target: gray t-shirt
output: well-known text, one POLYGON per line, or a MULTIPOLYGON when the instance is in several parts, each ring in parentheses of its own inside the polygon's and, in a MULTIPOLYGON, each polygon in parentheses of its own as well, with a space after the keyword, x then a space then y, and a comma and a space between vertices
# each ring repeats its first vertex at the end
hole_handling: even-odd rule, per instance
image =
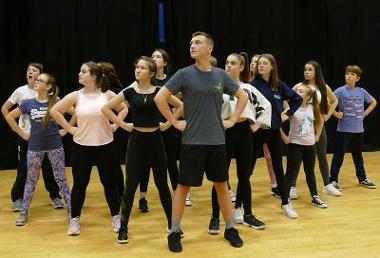
POLYGON ((186 128, 182 135, 182 143, 196 145, 221 145, 225 143, 225 138, 224 129, 221 117, 221 113, 222 97, 223 93, 234 95, 239 88, 239 85, 233 81, 225 71, 219 68, 213 67, 211 71, 203 71, 198 69, 194 64, 177 71, 174 75, 164 86, 173 94, 180 92, 182 93, 184 106, 184 114, 187 124, 186 128))

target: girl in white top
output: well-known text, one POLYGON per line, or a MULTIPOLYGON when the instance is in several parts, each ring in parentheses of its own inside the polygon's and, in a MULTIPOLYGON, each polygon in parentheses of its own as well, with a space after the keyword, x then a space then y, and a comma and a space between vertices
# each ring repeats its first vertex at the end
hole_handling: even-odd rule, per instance
MULTIPOLYGON (((318 140, 323 126, 323 119, 319 109, 319 104, 317 100, 317 91, 306 85, 299 85, 297 88, 297 92, 303 99, 302 104, 290 120, 290 127, 289 136, 285 138, 285 143, 289 143, 287 157, 287 167, 285 175, 287 182, 291 182, 298 173, 301 163, 303 162, 306 179, 312 199, 313 204, 321 208, 325 208, 328 206, 319 197, 317 193, 314 171, 316 151, 315 148, 315 144, 318 140)), ((286 191, 290 191, 290 185, 286 184, 286 191)))
MULTIPOLYGON (((111 213, 113 229, 116 233, 120 228, 119 203, 119 197, 116 185, 115 172, 116 170, 113 150, 113 133, 119 126, 111 124, 107 118, 101 111, 106 102, 117 95, 109 90, 109 81, 106 75, 102 73, 100 66, 94 62, 90 61, 82 64, 79 75, 79 81, 84 87, 67 95, 51 109, 51 116, 65 129, 73 135, 72 162, 73 182, 73 186, 71 194, 71 217, 68 235, 76 235, 80 234, 80 227, 79 220, 85 197, 87 185, 88 185, 93 163, 97 166, 99 173, 100 179, 104 187, 106 199, 111 213), (77 120, 77 126, 71 126, 62 115, 73 107, 74 107, 77 120)), ((124 119, 128 111, 127 107, 124 103, 120 103, 115 109, 121 119, 124 119)))
MULTIPOLYGON (((335 109, 338 103, 338 100, 334 94, 331 89, 325 82, 320 64, 318 62, 311 60, 305 64, 304 71, 304 79, 302 83, 296 84, 292 89, 296 91, 298 87, 304 84, 309 86, 316 91, 317 96, 317 100, 319 104, 320 111, 322 115, 323 119, 323 125, 320 137, 316 144, 316 152, 318 160, 319 165, 319 169, 322 177, 324 186, 323 191, 329 194, 336 196, 340 196, 341 192, 339 191, 339 187, 336 188, 330 185, 329 174, 329 169, 326 152, 327 146, 327 136, 325 128, 324 123, 328 121, 335 109)), ((291 183, 290 198, 293 199, 299 198, 298 197, 295 186, 296 186, 297 175, 291 183)))
MULTIPOLYGON (((226 61, 225 70, 231 77, 247 93, 249 101, 247 103, 245 108, 241 114, 238 121, 233 127, 226 129, 227 170, 229 169, 230 161, 234 155, 237 165, 237 174, 238 178, 237 193, 234 214, 234 219, 235 223, 240 223, 256 229, 264 229, 266 225, 252 214, 252 194, 250 180, 252 174, 253 146, 254 148, 252 133, 262 127, 266 128, 270 127, 271 121, 271 104, 258 90, 251 85, 246 83, 249 77, 248 55, 243 52, 241 54, 233 53, 228 56, 226 61), (241 204, 243 204, 244 210, 244 217, 240 210, 241 204)), ((213 210, 209 228, 209 234, 215 234, 219 232, 219 207, 215 188, 212 189, 212 206, 213 210)), ((223 94, 222 115, 222 119, 228 119, 236 108, 237 99, 226 94, 223 94)))

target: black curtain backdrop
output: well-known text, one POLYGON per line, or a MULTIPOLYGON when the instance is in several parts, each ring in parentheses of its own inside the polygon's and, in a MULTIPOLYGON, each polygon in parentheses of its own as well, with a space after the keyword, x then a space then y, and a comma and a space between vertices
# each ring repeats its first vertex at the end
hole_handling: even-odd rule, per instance
MULTIPOLYGON (((373 0, 268 0, 264 1, 248 0, 164 0, 166 41, 158 42, 158 0, 68 0, 62 1, 40 0, 23 1, 17 0, 0 1, 1 58, 0 67, 2 72, 0 100, 2 104, 18 86, 25 84, 25 70, 27 63, 34 61, 44 63, 45 71, 56 76, 61 90, 61 97, 78 88, 77 77, 81 63, 89 60, 100 61, 108 61, 114 64, 122 81, 127 85, 134 79, 133 62, 139 55, 150 55, 155 47, 165 47, 173 58, 174 69, 178 69, 192 63, 189 54, 189 41, 192 33, 199 30, 211 33, 215 41, 214 55, 218 60, 218 66, 223 67, 227 55, 232 52, 245 51, 250 55, 257 53, 272 53, 277 59, 282 80, 291 86, 302 80, 304 63, 312 58, 321 63, 327 83, 334 89, 344 84, 344 67, 349 64, 357 64, 365 70, 359 84, 364 86, 376 99, 380 100, 378 74, 379 64, 380 2, 373 0)), ((17 160, 16 137, 1 116, 0 123, 0 169, 14 168, 17 160)), ((380 108, 376 107, 375 111, 365 120, 365 150, 380 150, 380 138, 376 127, 380 118, 380 108)), ((328 151, 332 151, 336 121, 333 117, 327 124, 329 139, 328 151)), ((71 150, 67 146, 66 154, 69 160, 71 150)), ((65 139, 65 145, 70 147, 69 139, 65 139)))

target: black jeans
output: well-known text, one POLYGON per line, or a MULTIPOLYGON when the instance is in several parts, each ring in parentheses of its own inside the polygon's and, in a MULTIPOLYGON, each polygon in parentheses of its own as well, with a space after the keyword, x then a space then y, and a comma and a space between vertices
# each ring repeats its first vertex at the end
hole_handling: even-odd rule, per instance
POLYGON ((298 174, 300 166, 303 161, 303 165, 306 177, 307 184, 310 192, 311 196, 317 195, 316 181, 314 171, 316 154, 316 150, 315 145, 308 146, 290 143, 288 146, 287 161, 287 167, 285 176, 286 180, 286 190, 289 194, 291 183, 295 179, 298 174))
POLYGON ((343 163, 345 153, 351 145, 351 152, 352 158, 354 162, 356 172, 356 176, 360 182, 367 178, 364 166, 363 158, 362 153, 363 139, 364 133, 354 133, 336 132, 334 153, 331 165, 330 174, 330 182, 334 181, 338 182, 338 177, 342 163, 343 163))
MULTIPOLYGON (((28 142, 19 137, 18 138, 18 160, 17 173, 16 178, 11 191, 11 198, 13 202, 19 199, 23 199, 24 190, 26 182, 27 172, 27 156, 28 142)), ((58 198, 62 199, 59 193, 59 188, 54 178, 53 172, 49 160, 45 154, 42 165, 42 174, 44 181, 45 187, 49 193, 50 199, 58 198)))

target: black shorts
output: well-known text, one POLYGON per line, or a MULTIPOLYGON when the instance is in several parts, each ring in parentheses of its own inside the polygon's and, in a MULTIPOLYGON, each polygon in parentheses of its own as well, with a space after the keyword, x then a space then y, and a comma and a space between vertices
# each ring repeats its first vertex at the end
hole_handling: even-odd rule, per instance
POLYGON ((178 181, 180 185, 189 186, 202 186, 203 176, 205 172, 207 179, 213 182, 224 182, 228 180, 228 173, 226 169, 226 156, 225 145, 182 145, 181 148, 180 158, 179 177, 178 181))

